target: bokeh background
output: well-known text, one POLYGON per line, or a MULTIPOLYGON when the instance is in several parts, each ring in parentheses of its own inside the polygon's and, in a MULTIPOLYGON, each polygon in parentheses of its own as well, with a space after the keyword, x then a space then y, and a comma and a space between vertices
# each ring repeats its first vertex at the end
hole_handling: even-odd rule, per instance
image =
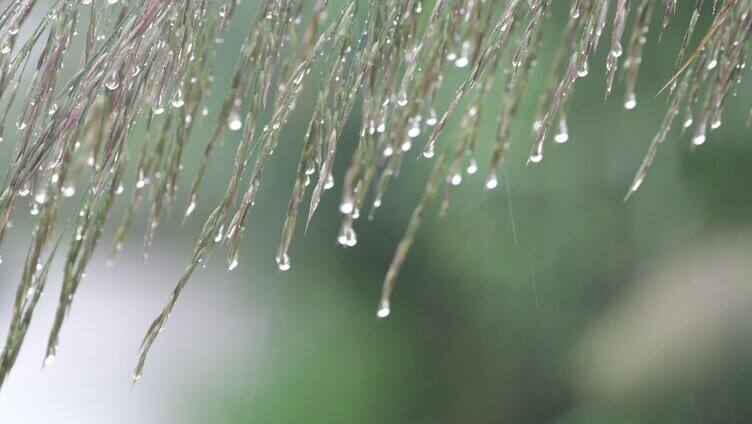
MULTIPOLYGON (((748 83, 729 99, 722 125, 700 149, 690 150, 689 136, 675 129, 662 147, 643 187, 627 204, 621 200, 663 116, 667 100, 656 92, 670 76, 693 2, 679 2, 678 12, 659 44, 653 33, 645 50, 636 110, 624 111, 622 84, 604 101, 604 47, 591 64, 591 76, 578 82, 569 120, 570 141, 563 145, 548 144, 543 163, 526 167, 536 97, 529 95, 513 133, 511 152, 498 190, 483 192, 482 172, 464 179, 445 218, 433 207, 400 274, 389 319, 379 320, 375 314, 382 278, 430 171, 431 161, 409 159, 372 222, 357 222, 358 245, 345 251, 335 241, 341 216, 337 210, 341 185, 327 193, 306 235, 299 227, 291 250, 292 270, 279 273, 274 258, 312 98, 304 94, 266 173, 259 197, 249 219, 238 269, 229 273, 222 250, 195 273, 149 357, 143 378, 131 388, 131 372, 144 331, 162 306, 188 260, 202 220, 223 192, 239 134, 235 133, 216 154, 198 208, 182 228, 178 210, 162 226, 146 263, 141 256, 145 219, 138 220, 115 267, 105 267, 105 250, 94 257, 63 330, 57 361, 41 371, 42 357, 60 287, 61 269, 52 274, 18 361, 0 394, 0 423, 275 423, 324 422, 684 423, 749 422, 752 417, 752 180, 748 83)), ((231 77, 238 51, 258 2, 243 1, 220 51, 210 115, 195 132, 181 182, 186 189, 231 77)), ((0 280, 0 338, 5 335, 31 222, 21 211, 4 249, 0 280)), ((487 163, 499 105, 496 95, 486 106, 479 141, 479 163, 487 163)), ((357 142, 357 118, 342 135, 335 176, 341 181, 347 158, 357 142)), ((568 2, 557 2, 546 40, 558 38, 568 2)), ((451 69, 440 101, 444 106, 468 69, 451 69)), ((548 62, 544 59, 531 84, 543 87, 548 62)), ((7 138, 0 146, 5 164, 13 142, 7 138)), ((444 144, 456 134, 456 119, 443 135, 444 144)), ((115 208, 110 227, 121 220, 122 207, 115 208)), ((553 44, 546 42, 542 58, 551 57, 553 44)), ((709 13, 704 14, 699 27, 707 28, 709 13)), ((111 231, 102 242, 109 249, 111 231)))

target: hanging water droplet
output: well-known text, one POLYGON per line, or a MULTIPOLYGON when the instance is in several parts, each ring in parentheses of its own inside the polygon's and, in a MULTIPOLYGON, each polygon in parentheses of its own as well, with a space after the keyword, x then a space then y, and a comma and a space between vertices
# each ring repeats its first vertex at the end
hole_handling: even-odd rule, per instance
POLYGON ((173 95, 173 97, 171 101, 172 106, 176 108, 179 108, 183 106, 185 102, 184 101, 182 90, 179 88, 177 88, 173 95))
POLYGON ((495 189, 498 185, 498 179, 496 174, 494 173, 493 173, 488 176, 486 180, 485 187, 487 190, 491 190, 495 189))
POLYGON ((644 180, 644 175, 640 175, 640 176, 636 178, 633 182, 632 186, 630 188, 632 192, 636 192, 642 184, 644 180))
POLYGON ((377 311, 377 317, 380 318, 385 318, 389 316, 391 311, 390 310, 390 305, 388 300, 384 299, 380 303, 379 307, 377 311))
POLYGON ((622 46, 620 42, 617 41, 613 47, 611 51, 611 55, 615 58, 622 56, 623 52, 622 46))
POLYGON ((72 185, 67 185, 69 186, 64 186, 61 188, 61 192, 64 197, 69 198, 75 195, 75 187, 72 185))
POLYGON ((340 245, 347 247, 354 247, 357 243, 357 237, 355 232, 352 227, 345 227, 342 231, 338 237, 337 240, 340 245))
POLYGON ((565 119, 560 119, 559 122, 559 132, 554 136, 554 140, 555 142, 560 144, 565 143, 567 142, 569 138, 567 126, 566 121, 565 119))
POLYGON ((342 214, 346 214, 347 215, 351 213, 352 213, 354 206, 352 202, 353 201, 347 200, 340 205, 339 209, 342 214))
POLYGON ((577 72, 578 76, 582 78, 586 77, 589 73, 589 68, 587 60, 583 60, 577 72))
POLYGON ((229 264, 228 266, 228 270, 232 271, 233 270, 237 267, 239 262, 238 261, 237 259, 232 259, 229 264))
POLYGON ((458 186, 462 181, 462 176, 460 173, 456 173, 452 175, 450 179, 450 183, 454 186, 458 186))
POLYGON ((120 82, 118 76, 116 72, 112 72, 107 78, 105 82, 105 85, 107 89, 112 91, 117 89, 120 86, 120 82))
POLYGON ((22 197, 26 197, 31 191, 28 186, 26 186, 19 189, 18 194, 18 195, 22 197))
POLYGON ((328 190, 334 187, 334 179, 331 173, 327 175, 326 180, 323 187, 325 189, 323 190, 328 190))
POLYGON ((473 158, 471 158, 469 163, 466 169, 466 172, 470 175, 472 175, 476 173, 478 169, 477 161, 473 158))
POLYGON ((397 104, 401 107, 405 107, 403 106, 407 105, 408 101, 406 93, 402 92, 404 93, 401 93, 399 99, 397 100, 397 104))
POLYGON ((421 132, 420 128, 419 123, 417 120, 413 120, 413 123, 411 127, 408 131, 408 136, 411 138, 415 138, 419 136, 421 132))
POLYGON ((432 126, 436 125, 438 121, 437 118, 436 112, 434 108, 430 108, 429 115, 427 119, 426 118, 426 123, 428 126, 432 126))
POLYGON ((722 122, 721 121, 720 119, 715 119, 711 124, 711 129, 716 129, 720 127, 722 122))
POLYGON ((636 100, 634 93, 630 93, 627 99, 624 104, 624 108, 628 110, 631 110, 635 108, 637 103, 636 100))
POLYGON ((434 143, 429 143, 424 149, 422 153, 423 157, 426 158, 432 158, 435 154, 435 147, 434 143))
POLYGON ((44 366, 47 366, 51 364, 55 361, 56 357, 54 353, 51 353, 47 355, 44 360, 43 363, 44 366))
POLYGON ((535 147, 533 151, 530 155, 529 157, 529 161, 533 163, 538 163, 542 161, 543 157, 542 147, 542 143, 538 143, 535 147))
POLYGON ((285 271, 289 270, 291 266, 290 259, 286 252, 282 254, 283 255, 277 256, 276 260, 278 268, 281 271, 285 271))
POLYGON ((153 106, 153 112, 155 115, 159 115, 163 113, 165 109, 163 105, 162 104, 162 99, 161 96, 153 106))
POLYGON ((701 133, 693 137, 692 141, 695 146, 699 146, 705 143, 706 139, 706 135, 701 133))
POLYGON ((222 5, 221 5, 218 11, 219 16, 224 18, 226 15, 226 5, 224 4, 222 5))
POLYGON ((230 114, 228 118, 228 125, 229 129, 233 131, 237 131, 241 129, 243 124, 240 117, 239 113, 234 109, 230 112, 230 114))
POLYGON ((195 209, 196 205, 195 199, 191 199, 191 201, 187 207, 185 211, 185 217, 189 217, 195 209))

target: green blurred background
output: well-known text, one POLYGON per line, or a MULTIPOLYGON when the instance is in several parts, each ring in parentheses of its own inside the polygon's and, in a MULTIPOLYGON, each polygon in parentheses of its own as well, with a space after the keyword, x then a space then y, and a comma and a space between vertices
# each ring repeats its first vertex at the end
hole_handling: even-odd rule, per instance
MULTIPOLYGON (((78 422, 283 423, 426 422, 584 423, 749 422, 752 417, 752 349, 750 272, 752 152, 747 125, 750 91, 747 83, 728 102, 722 125, 699 150, 691 151, 689 136, 675 129, 662 146, 643 187, 627 204, 621 201, 666 109, 666 97, 655 95, 671 74, 692 3, 682 2, 660 45, 653 33, 646 47, 637 94, 637 109, 623 110, 623 87, 618 80, 612 96, 604 101, 604 46, 591 64, 590 76, 578 81, 569 119, 570 142, 559 146, 548 142, 543 163, 526 167, 537 97, 529 96, 514 127, 511 150, 499 189, 484 193, 482 177, 495 131, 498 95, 486 105, 479 140, 480 173, 465 178, 443 220, 435 205, 422 227, 400 275, 388 319, 378 320, 375 315, 382 279, 431 169, 431 161, 408 158, 399 179, 390 188, 373 222, 362 219, 356 225, 358 246, 344 251, 335 241, 341 217, 337 209, 341 185, 327 192, 307 234, 299 227, 290 252, 292 270, 279 273, 274 258, 312 98, 304 95, 263 178, 261 192, 248 220, 239 268, 227 273, 225 256, 219 253, 192 279, 153 351, 143 377, 132 391, 128 379, 143 331, 166 299, 189 255, 203 219, 224 191, 238 135, 233 133, 214 158, 198 208, 181 229, 178 211, 162 226, 148 263, 139 262, 144 220, 137 221, 122 259, 111 269, 104 268, 104 255, 96 256, 64 330, 59 360, 41 374, 38 370, 60 280, 52 279, 16 368, 0 395, 0 420, 6 422, 78 422)), ((197 128, 183 173, 182 188, 186 190, 230 79, 239 48, 257 6, 243 1, 220 50, 211 113, 197 128)), ((23 248, 8 253, 0 271, 3 317, 8 316, 25 243, 23 223, 10 234, 23 248)), ((358 136, 354 118, 341 138, 334 179, 339 183, 358 136)), ((556 45, 568 5, 556 3, 544 50, 556 45)), ((445 104, 468 70, 450 69, 439 104, 445 104)), ((542 87, 552 50, 546 50, 531 85, 542 87)), ((456 118, 441 137, 444 144, 456 135, 456 118)))

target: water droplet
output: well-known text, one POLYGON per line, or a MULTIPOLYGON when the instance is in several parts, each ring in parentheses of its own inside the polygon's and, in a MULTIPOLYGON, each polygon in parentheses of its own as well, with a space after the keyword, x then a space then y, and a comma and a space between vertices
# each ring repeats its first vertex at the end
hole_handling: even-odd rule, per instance
POLYGON ((692 141, 695 146, 699 146, 705 143, 706 139, 706 138, 705 134, 697 134, 692 140, 692 141))
POLYGON ((554 138, 555 142, 562 144, 567 142, 569 138, 568 133, 564 132, 559 132, 561 133, 556 134, 554 138))
POLYGON ((347 200, 342 203, 339 208, 341 213, 345 214, 349 214, 352 213, 354 206, 352 202, 352 201, 347 200))
POLYGON ((477 163, 475 159, 471 159, 466 169, 466 172, 471 175, 475 174, 477 172, 478 168, 478 167, 477 163))
POLYGON ((406 93, 402 93, 397 101, 398 106, 403 107, 407 105, 408 101, 406 93))
POLYGON ((583 60, 577 72, 578 76, 582 78, 586 77, 589 73, 589 68, 588 64, 586 60, 583 60))
POLYGON ((543 157, 542 147, 542 143, 539 143, 534 149, 531 153, 529 157, 529 161, 533 163, 539 163, 542 161, 543 157))
POLYGON ((228 270, 232 271, 233 270, 237 267, 238 263, 238 261, 237 259, 233 259, 229 264, 228 266, 228 270))
POLYGON ((105 83, 106 88, 109 90, 115 90, 120 86, 120 82, 118 78, 118 76, 116 72, 112 72, 108 77, 105 83))
POLYGON ((622 46, 620 42, 617 41, 613 47, 611 51, 611 55, 615 58, 622 56, 623 52, 622 46))
POLYGON ((355 232, 352 227, 345 227, 337 238, 338 243, 346 247, 354 247, 357 243, 357 237, 355 232))
POLYGON ((460 173, 456 173, 450 177, 450 183, 454 186, 458 186, 462 181, 462 176, 460 173))
POLYGON ((411 138, 415 138, 419 136, 421 132, 420 127, 418 121, 414 122, 410 129, 408 131, 408 136, 411 138))
POLYGON ((62 187, 61 192, 64 197, 69 198, 75 195, 75 188, 73 185, 70 185, 62 187))
POLYGON ((284 253, 276 258, 276 260, 278 267, 280 271, 286 271, 290 269, 291 265, 289 257, 286 253, 284 253))
POLYGON ((51 353, 47 355, 44 360, 43 363, 44 366, 47 366, 51 364, 55 361, 56 357, 54 353, 51 353))
POLYGON ((324 185, 324 189, 327 190, 328 190, 334 187, 334 179, 332 175, 333 174, 329 174, 324 185))
POLYGON ((635 108, 637 103, 636 100, 635 96, 632 92, 628 97, 624 104, 624 108, 628 110, 631 110, 635 108))
POLYGON ((559 122, 559 132, 554 136, 554 140, 555 142, 560 144, 565 143, 567 142, 569 138, 567 126, 566 121, 565 119, 560 119, 559 122))
POLYGON ((493 173, 487 177, 486 181, 485 186, 487 190, 491 190, 495 189, 498 185, 498 179, 495 173, 493 173))
POLYGON ((385 318, 389 316, 391 311, 390 309, 390 305, 388 300, 382 300, 377 311, 377 317, 380 318, 385 318))
POLYGON ((173 97, 171 101, 172 106, 176 108, 179 108, 183 106, 185 102, 183 96, 182 90, 179 87, 174 93, 173 97))
POLYGON ((429 112, 429 116, 426 120, 426 124, 429 126, 433 126, 437 124, 438 121, 437 118, 436 112, 434 108, 431 108, 429 112))
POLYGON ((243 124, 240 118, 239 114, 236 110, 232 110, 228 118, 228 125, 229 129, 233 131, 237 131, 241 129, 243 124))
POLYGON ((196 204, 195 200, 192 199, 185 211, 185 217, 189 217, 192 213, 194 210, 196 206, 196 204))

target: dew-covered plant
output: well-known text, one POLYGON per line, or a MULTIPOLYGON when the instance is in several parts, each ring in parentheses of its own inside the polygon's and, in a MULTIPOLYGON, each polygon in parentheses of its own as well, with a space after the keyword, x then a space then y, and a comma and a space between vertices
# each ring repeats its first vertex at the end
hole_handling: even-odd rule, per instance
POLYGON ((485 190, 494 190, 509 148, 511 127, 517 123, 520 103, 532 93, 540 99, 533 127, 528 164, 542 162, 547 142, 567 143, 567 113, 577 84, 590 74, 600 44, 605 46, 606 97, 612 94, 617 74, 624 76, 623 108, 632 109, 637 105, 635 90, 647 36, 660 38, 679 6, 692 9, 674 71, 660 93, 669 98, 665 118, 625 194, 633 195, 643 183, 658 149, 679 116, 695 147, 704 144, 709 129, 720 127, 725 101, 741 80, 749 52, 752 0, 641 0, 329 0, 260 0, 258 17, 238 16, 238 0, 12 0, 0 11, 0 137, 15 143, 0 193, 0 246, 15 214, 29 207, 35 220, 0 364, 0 385, 4 381, 18 354, 56 253, 64 257, 63 284, 44 362, 54 360, 63 323, 108 219, 120 220, 109 259, 117 255, 139 204, 148 208, 144 254, 148 252, 160 222, 172 208, 181 208, 187 220, 200 201, 204 177, 216 147, 233 131, 241 134, 224 194, 205 218, 191 257, 165 305, 146 332, 133 376, 139 379, 149 351, 196 267, 218 248, 226 249, 228 269, 238 266, 240 242, 270 158, 281 139, 280 134, 304 92, 315 99, 297 164, 275 164, 298 167, 275 258, 280 271, 291 268, 290 252, 304 200, 308 202, 305 226, 309 225, 323 196, 336 185, 340 186, 342 225, 336 240, 345 247, 356 245, 355 225, 362 216, 373 217, 394 177, 416 155, 433 162, 433 170, 385 276, 376 315, 387 317, 398 274, 421 222, 439 190, 443 190, 441 212, 449 207, 452 191, 463 182, 463 175, 483 172, 485 190), (212 86, 217 51, 232 20, 250 27, 239 53, 229 93, 212 86), (335 182, 332 171, 340 143, 355 143, 343 180, 335 182), (204 152, 195 175, 180 175, 186 149, 200 149, 204 152), (527 85, 545 53, 553 50, 543 89, 527 85), (495 117, 498 123, 495 139, 477 139, 481 115, 495 117), (457 87, 445 87, 444 76, 449 67, 463 69, 465 80, 457 87), (210 95, 224 99, 215 121, 208 117, 207 101, 210 95), (198 124, 214 126, 209 139, 189 142, 198 124), (490 163, 477 162, 476 143, 491 143, 490 163), (359 124, 358 139, 346 141, 340 138, 348 121, 359 124), (188 178, 187 204, 177 205, 179 178, 188 178), (113 204, 119 195, 130 196, 122 213, 113 213, 113 204), (447 106, 440 107, 437 97, 442 91, 454 94, 447 106), (458 134, 444 135, 449 120, 458 119, 458 134), (544 49, 544 34, 553 32, 555 49, 544 49), (502 97, 487 101, 494 85, 501 86, 502 97), (69 216, 61 206, 69 197, 76 210, 69 216), (32 12, 46 13, 33 23, 32 12))

